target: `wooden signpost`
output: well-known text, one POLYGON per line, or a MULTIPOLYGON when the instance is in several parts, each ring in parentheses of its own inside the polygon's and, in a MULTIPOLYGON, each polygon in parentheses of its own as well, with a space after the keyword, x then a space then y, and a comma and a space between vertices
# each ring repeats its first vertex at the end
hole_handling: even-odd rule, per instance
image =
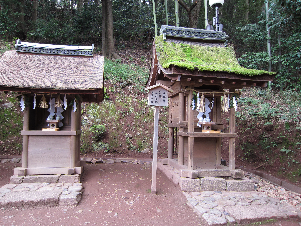
POLYGON ((172 92, 172 90, 165 86, 160 84, 146 88, 149 90, 148 99, 148 105, 153 106, 155 106, 154 113, 154 125, 153 146, 153 152, 152 173, 152 179, 151 192, 155 194, 156 194, 157 190, 156 182, 157 162, 157 158, 158 138, 158 129, 159 111, 159 107, 162 106, 168 106, 168 92, 172 92))

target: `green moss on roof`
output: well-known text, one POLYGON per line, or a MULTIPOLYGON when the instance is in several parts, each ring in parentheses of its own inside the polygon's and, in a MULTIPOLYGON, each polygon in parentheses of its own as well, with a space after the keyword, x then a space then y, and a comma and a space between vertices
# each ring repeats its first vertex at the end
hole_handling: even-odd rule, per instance
POLYGON ((232 73, 251 76, 257 75, 268 74, 272 75, 276 73, 262 70, 248 69, 240 66, 236 58, 235 53, 233 47, 214 47, 194 45, 184 44, 180 43, 176 43, 164 41, 162 36, 157 36, 155 40, 156 48, 158 59, 163 68, 168 68, 172 65, 191 70, 207 71, 224 72, 232 73))

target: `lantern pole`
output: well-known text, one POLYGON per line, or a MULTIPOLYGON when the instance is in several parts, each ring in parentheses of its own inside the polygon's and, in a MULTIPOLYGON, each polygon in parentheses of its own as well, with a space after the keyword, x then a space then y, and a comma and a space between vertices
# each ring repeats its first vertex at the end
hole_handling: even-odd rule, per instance
POLYGON ((155 194, 156 194, 157 190, 156 185, 156 181, 157 163, 157 159, 158 135, 158 129, 159 111, 159 106, 155 106, 154 113, 154 127, 153 144, 153 154, 152 171, 152 179, 151 192, 155 194))
POLYGON ((157 151, 158 153, 158 131, 159 111, 159 106, 168 106, 168 92, 173 92, 172 90, 165 86, 161 84, 156 84, 145 89, 149 90, 148 97, 148 105, 156 107, 154 109, 154 124, 153 145, 153 151, 152 172, 152 177, 151 192, 155 194, 156 194, 157 190, 156 183, 157 161, 158 156, 157 151))

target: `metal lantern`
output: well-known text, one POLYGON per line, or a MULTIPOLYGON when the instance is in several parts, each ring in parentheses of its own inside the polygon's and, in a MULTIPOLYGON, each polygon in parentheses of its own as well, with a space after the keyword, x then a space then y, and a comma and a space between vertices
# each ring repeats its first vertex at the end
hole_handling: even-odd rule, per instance
POLYGON ((224 4, 224 0, 209 0, 209 4, 211 7, 215 7, 216 15, 217 16, 213 17, 213 26, 215 26, 215 30, 217 31, 221 31, 223 30, 223 26, 219 21, 219 11, 218 7, 222 6, 224 4))
POLYGON ((220 6, 224 4, 224 0, 209 0, 209 4, 211 7, 215 5, 218 6, 220 6))

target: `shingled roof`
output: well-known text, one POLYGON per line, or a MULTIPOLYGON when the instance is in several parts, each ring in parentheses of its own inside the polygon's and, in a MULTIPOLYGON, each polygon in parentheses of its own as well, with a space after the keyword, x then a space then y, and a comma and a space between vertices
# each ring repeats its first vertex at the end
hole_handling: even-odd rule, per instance
POLYGON ((94 90, 103 89, 103 81, 104 57, 99 55, 91 57, 50 55, 45 55, 25 53, 19 53, 13 50, 13 51, 6 51, 0 59, 0 86, 2 90, 13 88, 18 88, 22 89, 26 88, 56 90, 94 90))

